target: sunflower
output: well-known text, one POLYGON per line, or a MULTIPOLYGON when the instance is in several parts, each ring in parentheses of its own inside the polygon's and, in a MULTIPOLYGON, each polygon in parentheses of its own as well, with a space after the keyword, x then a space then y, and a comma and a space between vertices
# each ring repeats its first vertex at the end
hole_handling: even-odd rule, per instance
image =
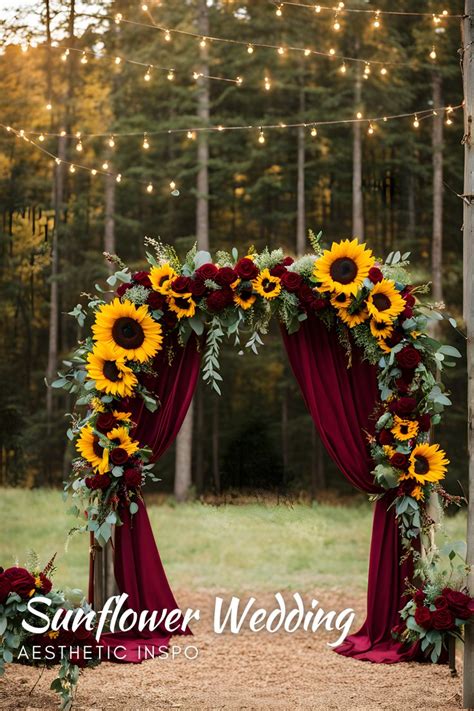
POLYGON ((139 442, 130 438, 127 428, 122 426, 118 426, 108 432, 107 437, 113 444, 115 446, 123 449, 130 455, 134 454, 139 448, 139 442))
POLYGON ((394 423, 391 429, 392 434, 400 441, 408 440, 417 436, 419 427, 417 421, 407 420, 395 415, 394 418, 394 423))
POLYGON ((386 353, 390 353, 391 352, 391 348, 386 342, 384 339, 377 339, 379 348, 386 353))
POLYGON ((191 293, 184 293, 182 294, 175 294, 171 296, 168 296, 168 305, 169 309, 177 314, 178 319, 194 316, 196 305, 191 293))
POLYGON ((355 295, 363 283, 375 261, 371 250, 365 250, 365 244, 360 244, 355 240, 345 240, 339 243, 333 243, 330 250, 325 250, 321 257, 317 259, 314 269, 314 276, 321 284, 321 291, 334 291, 341 293, 355 295))
POLYGON ((271 275, 268 269, 264 269, 259 274, 257 278, 252 281, 253 288, 259 295, 268 300, 273 299, 279 295, 281 291, 281 282, 279 277, 275 277, 271 275))
POLYGON ((90 402, 90 406, 92 410, 96 413, 101 413, 105 412, 105 407, 100 398, 98 397, 93 397, 90 402))
POLYGON ((384 321, 388 322, 393 320, 405 309, 405 302, 395 287, 395 281, 385 279, 375 284, 367 299, 367 307, 370 315, 379 321, 384 321))
POLYGON ((171 282, 178 276, 175 270, 166 262, 163 266, 153 266, 150 271, 150 279, 153 289, 158 292, 165 295, 169 293, 171 286, 171 282))
POLYGON ((375 338, 380 339, 387 338, 391 336, 393 331, 393 326, 389 323, 382 321, 378 321, 372 318, 370 321, 370 329, 372 334, 375 338))
POLYGON ((352 304, 352 300, 351 295, 347 294, 340 292, 342 293, 335 293, 331 295, 330 300, 331 304, 337 309, 348 308, 352 304))
POLYGON ((444 478, 447 470, 446 466, 449 462, 444 451, 440 449, 438 444, 431 445, 427 443, 423 443, 416 446, 410 455, 408 474, 422 485, 429 482, 436 482, 444 478))
POLYGON ((418 501, 423 501, 425 497, 423 489, 420 485, 416 485, 418 486, 415 486, 410 495, 418 501))
POLYGON ((105 474, 109 469, 109 452, 107 448, 103 448, 99 442, 99 438, 95 435, 91 426, 87 425, 81 429, 79 437, 76 443, 76 448, 84 459, 86 459, 99 474, 105 474))
MULTIPOLYGON (((97 343, 92 352, 88 354, 86 369, 90 378, 95 381, 97 390, 104 391, 108 394, 122 397, 126 397, 131 395, 138 381, 131 368, 126 365, 126 361, 124 356, 118 356, 114 351, 113 347, 106 343, 97 343)), ((105 411, 103 407, 98 411, 105 411)), ((93 408, 97 411, 97 407, 93 408)))
POLYGON ((112 413, 116 420, 119 421, 124 422, 128 422, 131 420, 132 414, 133 413, 114 410, 113 409, 112 413))
POLYGON ((388 445, 383 445, 383 450, 388 459, 389 459, 394 455, 396 451, 392 446, 388 445))
POLYGON ((233 297, 234 303, 241 307, 244 310, 250 309, 256 299, 256 297, 251 290, 242 290, 239 292, 234 293, 233 297))
POLYGON ((369 315, 365 306, 365 303, 361 303, 354 309, 350 310, 343 308, 338 310, 338 314, 341 320, 347 325, 352 328, 364 322, 369 316, 369 315))
POLYGON ((154 356, 162 348, 162 327, 153 320, 146 305, 142 305, 137 308, 133 303, 125 299, 123 303, 117 298, 112 303, 101 306, 96 315, 96 320, 92 328, 95 340, 110 347, 117 356, 144 362, 154 356))

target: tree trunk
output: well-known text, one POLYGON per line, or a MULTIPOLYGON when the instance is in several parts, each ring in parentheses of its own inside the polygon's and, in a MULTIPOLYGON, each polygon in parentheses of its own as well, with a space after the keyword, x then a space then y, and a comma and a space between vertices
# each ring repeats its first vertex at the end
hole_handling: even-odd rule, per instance
POLYGON ((180 502, 185 501, 188 497, 192 481, 191 477, 192 467, 192 449, 193 427, 193 402, 191 402, 188 412, 184 420, 179 433, 179 445, 176 446, 175 475, 174 484, 174 492, 176 500, 180 502))
MULTIPOLYGON (((443 299, 442 279, 443 253, 443 118, 443 112, 439 111, 437 116, 432 117, 432 154, 433 176, 433 216, 432 249, 432 293, 434 301, 439 302, 443 299)), ((437 72, 433 74, 432 84, 433 106, 438 107, 442 106, 442 76, 437 72)))
POLYGON ((221 491, 220 471, 219 464, 219 400, 217 395, 214 396, 212 426, 212 466, 214 486, 217 494, 220 495, 221 491))
POLYGON ((288 482, 289 456, 288 426, 288 388, 285 386, 282 393, 281 414, 281 433, 282 449, 283 471, 283 486, 286 487, 288 482))
MULTIPOLYGON (((115 204, 116 182, 114 175, 107 175, 105 178, 105 218, 104 241, 104 251, 110 254, 115 254, 116 250, 115 231, 115 204)), ((111 262, 107 261, 109 272, 114 271, 114 266, 111 262)))
MULTIPOLYGON (((299 126, 298 131, 297 156, 297 218, 296 251, 298 256, 304 255, 306 240, 305 209, 305 143, 306 135, 304 126, 299 126)), ((305 90, 303 85, 300 89, 299 103, 300 115, 300 121, 304 121, 305 103, 305 90)))
MULTIPOLYGON (((361 125, 358 121, 353 123, 353 169, 352 192, 352 235, 362 241, 364 237, 363 202, 362 183, 362 146, 361 125)), ((361 110, 361 95, 362 81, 359 64, 357 62, 354 95, 354 103, 356 111, 361 110)))
MULTIPOLYGON (((200 130, 197 137, 197 159, 198 165, 197 188, 196 225, 196 234, 198 249, 209 250, 209 185, 208 172, 209 152, 208 133, 200 130)), ((198 81, 197 110, 200 126, 209 126, 210 108, 209 81, 205 76, 209 74, 208 53, 207 47, 200 47, 200 73, 204 75, 198 81)), ((198 32, 203 37, 207 37, 209 33, 209 21, 207 0, 199 0, 198 11, 198 32)))

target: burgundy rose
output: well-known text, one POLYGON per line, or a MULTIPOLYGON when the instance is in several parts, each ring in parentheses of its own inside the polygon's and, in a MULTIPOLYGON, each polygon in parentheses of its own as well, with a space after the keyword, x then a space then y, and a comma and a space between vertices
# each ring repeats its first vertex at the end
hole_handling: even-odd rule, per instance
POLYGON ((410 291, 406 291, 401 294, 407 306, 411 308, 415 305, 416 301, 412 294, 411 295, 410 291))
POLYGON ((414 595, 413 598, 417 605, 421 605, 423 604, 426 597, 425 591, 421 590, 417 590, 414 595))
POLYGON ((474 601, 470 596, 458 591, 448 588, 442 589, 442 594, 448 604, 450 609, 456 617, 463 619, 467 619, 474 614, 474 601))
POLYGON ((378 440, 381 445, 388 445, 392 444, 394 440, 394 436, 390 431, 386 429, 382 429, 379 433, 378 436, 378 440))
POLYGON ((288 291, 292 293, 296 293, 301 285, 302 283, 302 277, 295 272, 285 271, 282 275, 281 280, 283 287, 288 291))
POLYGON ((125 294, 128 289, 132 288, 133 284, 129 283, 121 283, 116 290, 116 294, 120 297, 121 297, 125 294))
POLYGON ((406 306, 402 312, 401 311, 400 317, 402 320, 411 318, 413 315, 413 308, 406 306))
POLYGON ((137 488, 141 485, 142 479, 142 473, 140 469, 136 468, 130 468, 125 471, 124 476, 125 483, 128 488, 137 488))
POLYGON ((166 303, 166 297, 163 295, 155 291, 150 291, 146 302, 148 306, 149 306, 151 310, 164 310, 166 303))
POLYGON ((283 274, 287 271, 285 266, 282 264, 278 264, 271 268, 269 273, 273 276, 281 278, 283 274))
POLYGON ((124 448, 120 447, 116 447, 110 451, 110 459, 113 464, 120 466, 124 464, 128 461, 129 457, 128 452, 124 448))
POLYGON ((433 627, 437 630, 449 630, 454 628, 455 624, 455 619, 453 613, 448 609, 436 609, 432 614, 432 623, 433 627))
POLYGON ((313 290, 306 284, 302 284, 298 291, 298 296, 300 300, 303 304, 308 305, 312 302, 315 297, 313 290))
POLYGON ((250 281, 257 277, 259 271, 257 267, 252 260, 247 257, 244 257, 238 261, 236 265, 235 270, 237 274, 242 280, 246 281, 250 281))
POLYGON ((368 277, 374 284, 379 282, 383 280, 383 275, 381 271, 378 267, 373 267, 369 269, 368 277))
POLYGON ((9 594, 12 590, 10 580, 2 574, 0 576, 0 604, 3 604, 6 600, 9 594))
POLYGON ((41 572, 39 576, 41 583, 41 590, 44 594, 48 594, 51 590, 52 588, 52 584, 51 579, 47 578, 45 574, 41 572))
POLYGON ((85 480, 86 487, 92 490, 105 490, 110 486, 111 480, 108 474, 97 474, 92 477, 87 477, 85 480))
POLYGON ((134 282, 142 286, 149 288, 153 287, 152 286, 149 275, 149 273, 145 271, 137 271, 132 277, 134 282))
POLYGON ((11 567, 4 571, 3 575, 10 585, 12 592, 16 592, 21 598, 29 598, 31 591, 35 589, 35 579, 26 569, 19 567, 11 567))
POLYGON ((398 452, 395 452, 390 459, 390 464, 394 467, 398 469, 405 470, 408 466, 408 457, 402 453, 398 452))
POLYGON ((410 496, 412 492, 414 485, 413 480, 407 479, 400 482, 397 491, 397 496, 403 497, 404 496, 410 496))
POLYGON ((430 430, 431 424, 431 416, 427 413, 423 414, 418 417, 419 430, 422 432, 427 432, 430 430))
POLYGON ((389 347, 392 348, 403 340, 405 334, 401 331, 396 329, 389 338, 386 339, 386 342, 389 347))
POLYGON ((418 350, 411 345, 406 345, 402 350, 396 353, 396 359, 398 363, 402 368, 414 370, 421 360, 421 356, 418 350))
POLYGON ((288 256, 287 256, 282 260, 282 264, 287 267, 294 263, 294 259, 292 257, 288 256))
POLYGON ((389 404, 389 409, 393 412, 400 416, 403 416, 411 413, 417 406, 417 402, 415 398, 411 397, 402 397, 394 401, 389 404))
POLYGON ((397 637, 401 636, 405 631, 406 629, 406 625, 405 623, 401 623, 396 625, 392 628, 392 634, 396 636, 397 637))
POLYGON ((199 298, 203 296, 206 292, 206 288, 204 280, 200 278, 196 278, 193 280, 191 280, 191 284, 190 288, 192 296, 195 298, 199 298))
POLYGON ((238 278, 235 270, 229 267, 221 267, 218 271, 214 278, 214 280, 219 286, 226 287, 231 285, 238 278))
POLYGON ((166 310, 163 315, 161 319, 166 328, 170 330, 174 328, 176 325, 178 321, 178 317, 177 317, 176 313, 172 312, 173 311, 166 310))
POLYGON ((441 595, 437 597, 433 601, 436 608, 437 609, 448 609, 448 603, 445 597, 441 595))
POLYGON ((310 307, 313 311, 320 311, 327 307, 327 301, 324 299, 320 298, 316 298, 311 302, 310 307))
POLYGON ((233 294, 232 290, 228 289, 222 289, 211 292, 208 296, 206 302, 207 307, 209 311, 216 312, 220 312, 228 306, 233 303, 233 294))
POLYGON ((117 426, 117 421, 114 415, 108 411, 104 413, 100 413, 97 418, 95 427, 99 432, 104 433, 108 432, 117 426))
POLYGON ((212 263, 206 263, 198 268, 195 273, 202 279, 205 280, 209 279, 212 280, 214 279, 218 271, 218 267, 212 263))
POLYGON ((415 622, 421 627, 429 630, 432 626, 432 615, 429 609, 425 606, 421 606, 416 609, 414 617, 415 617, 415 622))
POLYGON ((172 291, 180 294, 187 293, 191 293, 191 279, 184 276, 180 276, 176 278, 171 282, 171 287, 172 291))
POLYGON ((409 388, 411 383, 406 380, 403 377, 396 379, 395 384, 397 388, 400 393, 404 394, 408 393, 409 388))

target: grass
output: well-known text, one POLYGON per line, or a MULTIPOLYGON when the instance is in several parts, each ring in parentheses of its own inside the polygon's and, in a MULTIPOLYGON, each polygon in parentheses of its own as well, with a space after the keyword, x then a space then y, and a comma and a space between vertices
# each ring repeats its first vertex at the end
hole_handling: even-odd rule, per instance
MULTIPOLYGON (((172 587, 185 589, 198 588, 229 590, 236 593, 251 590, 272 591, 288 589, 307 590, 332 587, 365 590, 372 515, 370 504, 342 506, 324 504, 296 506, 255 504, 215 506, 194 502, 178 506, 170 504, 151 505, 149 511, 159 550, 172 587)), ((0 563, 4 568, 15 563, 23 564, 29 551, 33 549, 44 563, 57 551, 56 585, 86 589, 88 566, 88 538, 85 533, 69 539, 66 547, 66 533, 77 521, 66 513, 68 507, 62 500, 60 492, 52 490, 0 489, 0 563)), ((446 520, 446 532, 450 540, 465 539, 466 517, 464 513, 446 520)))

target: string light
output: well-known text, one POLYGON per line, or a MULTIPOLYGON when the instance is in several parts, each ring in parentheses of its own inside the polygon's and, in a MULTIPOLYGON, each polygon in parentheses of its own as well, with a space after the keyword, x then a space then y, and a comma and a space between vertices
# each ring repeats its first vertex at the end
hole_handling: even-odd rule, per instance
POLYGON ((260 128, 258 139, 258 141, 260 144, 264 144, 266 139, 262 128, 260 128))
POLYGON ((414 128, 418 128, 419 126, 419 122, 417 114, 416 113, 414 119, 413 124, 414 128))
POLYGON ((282 17, 283 12, 282 14, 283 5, 278 5, 276 9, 276 16, 278 17, 282 17))
POLYGON ((148 138, 146 133, 145 133, 143 138, 143 142, 142 145, 143 149, 148 150, 150 146, 148 138))
POLYGON ((148 193, 152 193, 153 191, 153 185, 154 184, 150 183, 148 184, 146 189, 148 193))
POLYGON ((120 24, 120 23, 123 19, 123 15, 121 13, 117 13, 114 19, 116 24, 120 24))
POLYGON ((358 120, 362 119, 362 115, 363 116, 361 112, 359 112, 361 111, 357 112, 356 117, 358 120))
POLYGON ((44 142, 45 138, 44 134, 42 132, 39 136, 39 139, 37 139, 41 142, 44 142))
POLYGON ((341 27, 340 23, 338 19, 338 14, 337 11, 334 17, 333 27, 334 31, 338 31, 342 28, 341 27))
POLYGON ((284 47, 280 46, 277 51, 279 55, 283 55, 285 54, 285 50, 284 47))
POLYGON ((167 79, 170 81, 173 81, 175 78, 174 70, 172 69, 170 69, 167 75, 167 79))
POLYGON ((311 52, 311 50, 307 48, 304 51, 304 56, 306 57, 310 56, 311 52))
POLYGON ((170 42, 171 40, 171 35, 169 31, 170 30, 166 30, 164 36, 165 41, 170 42))
POLYGON ((386 67, 382 67, 380 70, 380 74, 384 76, 387 74, 387 70, 386 67))
POLYGON ((343 74, 345 74, 347 70, 345 63, 344 61, 340 67, 340 72, 343 74))
POLYGON ((86 63, 87 65, 88 61, 87 53, 84 51, 82 54, 80 62, 85 65, 86 63))
POLYGON ((206 38, 204 37, 203 36, 199 44, 201 48, 205 48, 207 45, 206 38))
POLYGON ((449 116, 447 116, 446 121, 446 125, 452 125, 453 121, 452 120, 449 116))
POLYGON ((187 133, 187 138, 191 140, 195 140, 196 138, 196 132, 191 130, 188 130, 187 133))
POLYGON ((264 87, 266 91, 269 91, 271 88, 271 82, 269 77, 267 76, 265 76, 264 83, 264 87))
POLYGON ((316 137, 318 135, 317 128, 314 126, 313 126, 310 132, 310 133, 312 137, 316 137))
POLYGON ((142 4, 142 11, 147 12, 148 10, 148 6, 146 4, 142 4))
POLYGON ((69 168, 70 173, 75 173, 75 167, 72 163, 69 168))
POLYGON ((77 152, 82 152, 83 150, 83 146, 81 141, 79 140, 76 145, 76 147, 75 147, 77 152))
POLYGON ((176 189, 176 184, 174 180, 171 180, 169 184, 170 189, 173 191, 176 189))
POLYGON ((375 13, 375 16, 373 21, 372 26, 374 29, 379 29, 380 27, 380 12, 378 9, 375 13))
MULTIPOLYGON (((433 13, 427 12, 406 11, 398 10, 376 10, 376 13, 381 16, 423 17, 433 17, 433 13)), ((280 3, 282 10, 285 5, 292 6, 299 8, 305 8, 309 9, 313 8, 318 14, 321 10, 333 12, 335 8, 328 5, 324 6, 318 5, 314 6, 309 4, 292 0, 290 1, 286 0, 280 3)), ((344 11, 351 13, 373 14, 375 10, 361 8, 348 8, 344 11)), ((338 2, 338 9, 341 10, 345 8, 344 2, 338 2)), ((448 10, 443 10, 441 14, 445 18, 449 15, 448 10)), ((458 15, 450 15, 449 18, 462 18, 462 15, 456 14, 458 15)))
POLYGON ((61 164, 61 160, 57 157, 55 159, 55 163, 59 166, 61 164))
POLYGON ((91 171, 90 171, 92 176, 96 176, 97 174, 97 170, 95 169, 91 169, 91 171))
POLYGON ((114 61, 115 63, 115 65, 120 65, 122 60, 120 56, 116 56, 114 61))
POLYGON ((61 56, 61 60, 65 62, 68 58, 70 53, 69 49, 66 49, 61 56))
POLYGON ((147 82, 149 82, 151 79, 151 68, 149 65, 144 76, 144 80, 147 82))
POLYGON ((437 55, 435 47, 433 46, 429 56, 430 56, 430 59, 435 60, 437 57, 437 55))
POLYGON ((45 107, 47 111, 51 111, 52 110, 52 106, 51 102, 48 102, 45 107))
POLYGON ((237 76, 235 81, 238 86, 241 86, 243 82, 243 78, 241 76, 237 76))
POLYGON ((364 78, 367 79, 371 72, 370 63, 368 62, 366 62, 364 68, 364 78))
POLYGON ((254 49, 253 45, 249 44, 247 47, 247 51, 250 55, 254 53, 254 49))
POLYGON ((329 53, 330 56, 334 56, 336 52, 337 51, 333 48, 330 48, 329 53))
POLYGON ((367 130, 368 135, 373 135, 374 133, 374 127, 371 122, 369 122, 368 131, 367 130))
POLYGON ((319 14, 321 11, 321 7, 320 5, 316 5, 315 8, 315 12, 319 14))
POLYGON ((121 174, 119 173, 118 173, 115 178, 116 182, 119 183, 121 182, 122 178, 121 174))
POLYGON ((105 171, 108 171, 109 167, 109 165, 107 161, 104 161, 102 165, 102 169, 105 171))
POLYGON ((111 135, 108 140, 108 145, 110 148, 114 148, 115 146, 115 140, 113 135, 111 135))

